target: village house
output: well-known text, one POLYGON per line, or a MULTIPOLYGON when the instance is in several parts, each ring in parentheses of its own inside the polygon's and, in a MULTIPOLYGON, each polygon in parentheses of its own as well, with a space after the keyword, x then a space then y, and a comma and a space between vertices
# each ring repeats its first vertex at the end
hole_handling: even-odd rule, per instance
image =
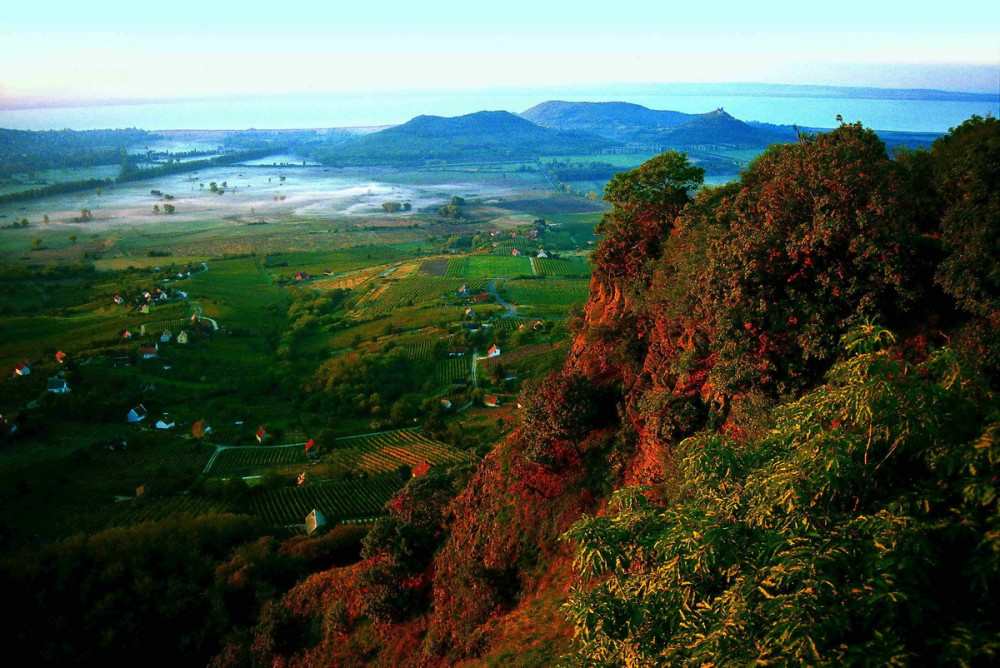
POLYGON ((477 304, 482 303, 486 303, 490 301, 491 297, 489 293, 484 292, 484 293, 477 295, 473 296, 473 303, 477 304))
POLYGON ((46 386, 47 391, 60 394, 71 392, 65 379, 61 377, 57 376, 48 379, 46 386))
POLYGON ((309 273, 307 272, 296 272, 295 276, 295 280, 309 280, 311 277, 309 273))
POLYGON ((156 343, 151 342, 149 343, 141 343, 139 347, 139 354, 145 359, 155 358, 157 356, 158 346, 156 343))
POLYGON ((450 410, 452 407, 452 403, 447 399, 441 399, 441 403, 442 407, 446 410, 450 410))
POLYGON ((256 438, 259 443, 263 443, 268 436, 266 431, 262 425, 256 432, 256 438))
POLYGON ((307 535, 312 533, 327 523, 324 515, 316 509, 314 509, 306 516, 305 520, 307 535))
POLYGON ((131 409, 127 415, 127 422, 132 423, 137 423, 145 419, 147 412, 146 408, 141 403, 135 407, 131 409))
POLYGON ((463 356, 467 354, 470 348, 462 346, 463 347, 452 347, 448 348, 448 356, 450 357, 463 356))
POLYGON ((500 406, 500 400, 498 396, 494 395, 485 395, 483 399, 484 405, 487 407, 491 407, 496 408, 500 406))
POLYGON ((420 463, 412 468, 411 472, 414 477, 423 475, 427 473, 432 469, 432 465, 425 460, 422 460, 420 463))
POLYGON ((176 337, 176 342, 179 344, 187 344, 189 341, 189 335, 186 330, 182 330, 176 337))
POLYGON ((173 428, 175 424, 171 417, 165 413, 163 415, 154 425, 156 429, 165 430, 173 428))
POLYGON ((125 330, 123 334, 122 333, 122 338, 126 340, 130 340, 132 338, 132 334, 129 330, 125 330))
POLYGON ((172 337, 172 332, 168 329, 163 332, 160 337, 160 341, 165 343, 170 341, 172 337))
POLYGON ((544 259, 548 258, 548 255, 544 249, 540 249, 537 254, 536 257, 539 259, 544 259))
POLYGON ((66 356, 66 353, 62 352, 63 351, 58 351, 55 355, 55 357, 58 363, 63 364, 66 356))
POLYGON ((124 299, 119 295, 115 295, 114 299, 114 303, 119 305, 124 304, 124 299))
POLYGON ((462 285, 461 288, 456 291, 456 296, 460 298, 468 298, 471 294, 469 289, 466 285, 462 285))
POLYGON ((520 251, 519 250, 515 248, 514 250, 513 248, 511 255, 515 257, 517 257, 521 255, 520 251))
POLYGON ((489 358, 500 356, 501 350, 498 346, 494 344, 488 351, 488 356, 489 358))
POLYGON ((18 364, 14 368, 14 374, 18 376, 25 376, 30 375, 31 371, 28 359, 18 364))
POLYGON ((470 319, 474 319, 477 317, 477 313, 474 308, 470 306, 466 309, 464 313, 466 317, 470 319))

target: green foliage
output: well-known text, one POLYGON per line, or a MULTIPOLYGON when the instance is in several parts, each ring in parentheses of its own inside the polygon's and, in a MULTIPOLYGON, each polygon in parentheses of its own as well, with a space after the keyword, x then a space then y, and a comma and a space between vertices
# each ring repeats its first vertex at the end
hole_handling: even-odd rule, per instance
POLYGON ((679 493, 668 507, 655 507, 636 487, 617 493, 608 516, 582 519, 565 537, 575 543, 577 569, 591 583, 574 591, 567 609, 577 629, 580 660, 605 664, 787 663, 804 664, 964 664, 997 660, 1000 612, 993 593, 1000 584, 997 477, 1000 472, 1000 415, 988 412, 994 398, 945 350, 918 364, 903 360, 886 335, 870 327, 844 341, 853 356, 832 368, 823 387, 776 410, 771 435, 754 442, 738 442, 710 432, 687 440, 677 453, 679 493))
POLYGON ((646 262, 658 256, 661 243, 681 209, 690 201, 691 193, 702 184, 704 170, 689 163, 685 154, 671 151, 653 158, 634 170, 617 174, 607 185, 604 198, 616 208, 605 216, 594 231, 602 237, 593 257, 595 263, 609 276, 624 276, 639 280, 646 280, 646 262))
POLYGON ((948 255, 941 264, 938 279, 948 292, 952 294, 967 311, 990 318, 995 322, 1000 318, 1000 250, 1000 161, 996 158, 1000 152, 1000 120, 990 117, 985 119, 974 116, 947 135, 936 141, 931 150, 934 166, 935 184, 944 208, 941 226, 942 239, 948 255))

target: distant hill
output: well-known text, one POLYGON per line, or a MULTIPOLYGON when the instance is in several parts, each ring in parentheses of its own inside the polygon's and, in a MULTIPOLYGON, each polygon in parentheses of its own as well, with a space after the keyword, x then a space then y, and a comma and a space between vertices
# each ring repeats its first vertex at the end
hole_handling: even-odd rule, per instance
POLYGON ((754 127, 735 118, 720 108, 712 112, 695 116, 682 125, 659 132, 650 132, 645 134, 655 143, 667 147, 694 145, 719 144, 737 145, 763 148, 773 143, 794 140, 796 135, 792 127, 782 126, 773 126, 769 128, 754 127))
POLYGON ((544 126, 566 130, 588 131, 622 143, 645 145, 654 150, 693 145, 719 144, 761 148, 775 142, 793 140, 795 135, 792 127, 774 126, 763 128, 751 126, 733 117, 721 109, 704 114, 690 114, 674 111, 651 110, 641 105, 622 102, 574 102, 550 101, 535 106, 522 113, 522 117, 544 126))
POLYGON ((631 127, 672 127, 680 125, 692 119, 696 115, 679 112, 652 110, 641 105, 623 102, 578 102, 548 101, 522 112, 520 116, 540 125, 553 128, 612 132, 616 133, 631 127))
POLYGON ((401 125, 350 140, 314 153, 315 157, 329 164, 421 164, 433 160, 477 160, 532 159, 538 156, 593 152, 613 146, 613 141, 588 133, 576 131, 563 131, 542 127, 507 111, 482 111, 472 114, 450 118, 431 116, 419 116, 401 125))

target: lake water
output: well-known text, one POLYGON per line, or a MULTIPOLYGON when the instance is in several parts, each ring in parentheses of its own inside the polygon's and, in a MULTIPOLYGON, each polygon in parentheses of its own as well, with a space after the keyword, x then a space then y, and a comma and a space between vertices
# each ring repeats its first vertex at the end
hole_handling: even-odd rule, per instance
POLYGON ((809 97, 782 95, 741 95, 730 92, 688 94, 664 93, 663 87, 634 85, 623 89, 608 87, 548 89, 495 89, 439 91, 289 95, 274 97, 240 97, 78 107, 27 109, 0 109, 0 128, 39 130, 68 128, 77 130, 134 127, 149 130, 185 129, 310 128, 345 127, 398 124, 420 114, 455 116, 482 110, 523 111, 546 100, 627 101, 655 109, 702 113, 721 107, 740 120, 824 128, 835 127, 838 113, 848 122, 860 121, 871 129, 929 132, 945 132, 973 115, 1000 114, 1000 99, 977 101, 877 99, 844 97, 809 97))

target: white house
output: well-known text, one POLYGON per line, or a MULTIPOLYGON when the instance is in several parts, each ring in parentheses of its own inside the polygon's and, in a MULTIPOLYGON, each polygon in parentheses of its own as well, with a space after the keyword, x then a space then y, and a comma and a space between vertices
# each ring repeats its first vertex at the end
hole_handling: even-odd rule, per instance
POLYGON ((501 350, 497 345, 493 345, 488 352, 488 356, 489 358, 500 356, 501 350))
POLYGON ((156 429, 166 430, 174 427, 174 422, 168 414, 164 414, 155 424, 156 429))
POLYGON ((137 423, 146 418, 147 411, 143 405, 140 404, 131 409, 127 415, 127 422, 132 423, 137 423))

